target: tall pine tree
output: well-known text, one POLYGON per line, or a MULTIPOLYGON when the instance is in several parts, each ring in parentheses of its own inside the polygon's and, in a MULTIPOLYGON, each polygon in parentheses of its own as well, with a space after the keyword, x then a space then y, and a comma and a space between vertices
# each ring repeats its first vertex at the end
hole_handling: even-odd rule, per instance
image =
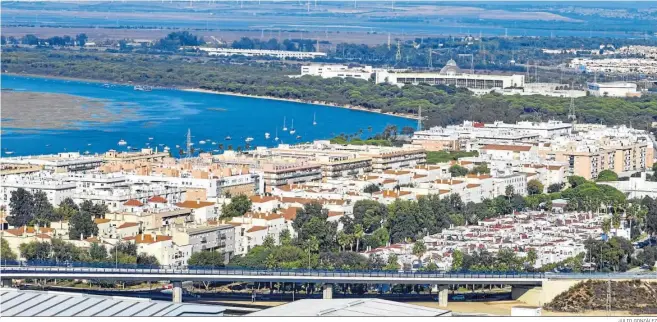
POLYGON ((9 207, 11 216, 8 217, 7 220, 9 224, 15 227, 19 227, 24 226, 30 223, 34 217, 33 216, 33 197, 31 193, 21 187, 16 190, 11 192, 9 207))
POLYGON ((73 240, 80 240, 82 235, 82 238, 86 238, 98 234, 98 228, 92 218, 92 214, 85 209, 81 209, 72 216, 69 221, 69 238, 73 240))
POLYGON ((39 190, 33 194, 33 214, 34 216, 33 223, 35 223, 42 227, 44 226, 48 226, 50 222, 58 220, 58 217, 55 213, 54 208, 49 201, 45 192, 39 190))

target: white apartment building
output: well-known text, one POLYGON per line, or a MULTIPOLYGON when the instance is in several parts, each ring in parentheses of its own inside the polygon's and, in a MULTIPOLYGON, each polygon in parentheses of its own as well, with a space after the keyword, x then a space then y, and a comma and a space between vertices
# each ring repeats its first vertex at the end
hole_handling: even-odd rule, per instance
POLYGON ((124 175, 94 173, 88 174, 76 174, 70 173, 62 178, 62 180, 75 183, 76 187, 74 198, 75 203, 80 203, 85 200, 89 200, 95 203, 99 203, 107 205, 110 211, 122 210, 124 204, 129 200, 134 199, 144 203, 149 199, 156 196, 162 197, 170 202, 177 202, 183 199, 184 189, 169 186, 164 182, 135 182, 129 181, 124 175))
POLYGON ((20 174, 3 176, 0 185, 0 206, 4 206, 8 207, 12 193, 21 187, 31 193, 42 191, 46 193, 48 200, 52 205, 57 206, 66 198, 73 198, 76 191, 76 184, 71 182, 65 182, 45 171, 35 172, 37 173, 24 174, 20 174))
POLYGON ((301 66, 301 76, 309 75, 312 76, 319 76, 323 78, 332 78, 336 77, 343 78, 353 78, 365 80, 369 80, 374 73, 374 71, 371 66, 355 67, 350 67, 346 65, 318 64, 311 64, 301 66))
POLYGON ((247 173, 228 176, 224 176, 219 178, 194 178, 190 174, 178 176, 150 175, 124 174, 125 178, 131 182, 153 184, 157 183, 179 188, 183 190, 194 189, 203 189, 206 193, 206 199, 213 199, 224 196, 225 192, 236 186, 243 186, 251 184, 256 188, 252 193, 257 194, 264 192, 264 181, 261 173, 247 173))
POLYGON ((241 217, 233 217, 229 223, 235 227, 235 255, 242 255, 248 253, 249 250, 259 245, 262 245, 267 236, 271 236, 277 245, 279 242, 279 237, 281 232, 289 228, 283 215, 277 214, 253 213, 249 212, 241 217))
POLYGON ((6 157, 0 158, 0 165, 40 166, 44 170, 48 170, 56 172, 70 172, 90 170, 94 169, 102 164, 103 160, 102 156, 89 156, 81 155, 77 152, 66 152, 50 155, 34 155, 28 156, 6 157))

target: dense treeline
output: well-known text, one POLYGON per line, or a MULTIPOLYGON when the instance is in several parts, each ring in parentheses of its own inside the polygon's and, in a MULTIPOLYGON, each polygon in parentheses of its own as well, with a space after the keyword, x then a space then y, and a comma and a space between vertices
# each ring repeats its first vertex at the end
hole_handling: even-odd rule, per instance
POLYGON ((67 35, 63 36, 56 36, 48 38, 39 38, 32 34, 28 34, 20 38, 16 38, 12 36, 6 37, 4 35, 0 36, 0 42, 3 46, 8 44, 13 45, 19 44, 39 46, 84 46, 87 41, 88 37, 83 33, 76 35, 72 37, 67 35))
POLYGON ((103 218, 108 211, 107 206, 86 200, 78 206, 71 198, 65 198, 57 208, 51 205, 47 197, 46 193, 40 190, 33 194, 23 188, 19 188, 11 193, 9 207, 10 207, 12 216, 7 217, 8 223, 14 227, 33 226, 48 227, 51 222, 64 221, 69 221, 69 238, 78 240, 97 235, 98 231, 98 227, 93 220, 95 218, 103 218))
MULTIPOLYGON (((465 90, 441 86, 420 85, 399 87, 352 79, 325 79, 314 77, 288 78, 288 74, 298 74, 298 70, 292 69, 278 62, 258 63, 251 61, 244 64, 227 64, 221 60, 197 61, 188 57, 141 55, 130 54, 124 55, 101 53, 75 53, 62 51, 8 49, 3 53, 2 64, 6 72, 85 78, 110 81, 142 83, 151 85, 197 87, 219 91, 310 101, 321 101, 341 105, 351 105, 397 113, 416 113, 420 105, 426 118, 425 126, 452 124, 467 120, 491 122, 497 120, 511 122, 526 120, 566 119, 569 103, 569 99, 540 96, 504 96, 493 94, 477 97, 465 90)), ((647 127, 651 121, 657 121, 657 101, 651 96, 633 99, 584 97, 575 99, 579 122, 614 124, 632 124, 639 127, 647 127)))

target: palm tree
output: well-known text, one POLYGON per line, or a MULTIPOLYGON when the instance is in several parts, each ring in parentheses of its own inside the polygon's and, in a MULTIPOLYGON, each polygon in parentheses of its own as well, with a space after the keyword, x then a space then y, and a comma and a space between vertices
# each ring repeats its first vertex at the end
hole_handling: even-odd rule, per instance
POLYGON ((337 235, 337 241, 340 247, 340 250, 343 251, 348 243, 349 243, 349 238, 347 234, 343 231, 339 231, 337 235))
POLYGON ((367 129, 370 133, 374 130, 373 129, 372 126, 368 126, 367 129))
POLYGON ((223 150, 224 148, 224 147, 223 143, 219 143, 218 145, 218 149, 223 150))
POLYGON ((227 146, 227 150, 233 150, 233 148, 232 144, 230 144, 227 146))
POLYGON ((361 224, 357 224, 355 225, 354 226, 354 236, 356 240, 356 251, 360 250, 359 249, 359 245, 360 239, 364 236, 364 232, 363 228, 361 224))

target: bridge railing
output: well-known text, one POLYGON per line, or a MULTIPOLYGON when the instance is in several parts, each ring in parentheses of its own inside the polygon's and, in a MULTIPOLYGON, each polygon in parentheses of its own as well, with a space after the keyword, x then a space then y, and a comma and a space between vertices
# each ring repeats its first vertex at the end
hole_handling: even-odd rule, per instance
POLYGON ((277 276, 342 277, 380 277, 413 278, 525 278, 536 279, 545 277, 545 273, 535 272, 520 272, 510 271, 506 272, 494 271, 480 271, 472 272, 464 271, 458 272, 424 271, 369 270, 287 269, 274 269, 231 267, 191 266, 184 268, 174 268, 150 265, 107 263, 109 262, 99 263, 61 262, 41 260, 24 261, 0 260, 0 267, 1 271, 10 271, 14 270, 40 272, 93 272, 111 274, 130 273, 153 274, 218 275, 277 276))

